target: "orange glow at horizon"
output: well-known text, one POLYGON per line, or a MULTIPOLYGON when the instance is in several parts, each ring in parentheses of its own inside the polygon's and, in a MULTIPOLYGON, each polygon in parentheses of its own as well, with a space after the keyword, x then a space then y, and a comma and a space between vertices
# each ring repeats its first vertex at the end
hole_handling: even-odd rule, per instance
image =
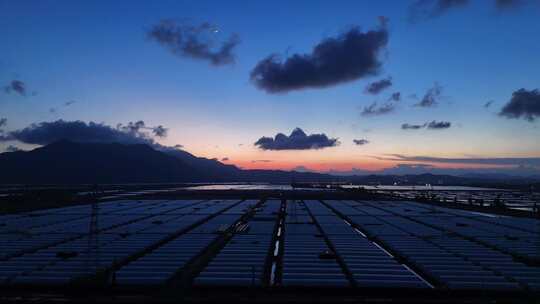
MULTIPOLYGON (((364 161, 356 162, 316 162, 310 161, 303 162, 276 160, 270 160, 236 161, 232 160, 225 163, 234 165, 243 169, 287 170, 291 170, 298 167, 303 167, 309 170, 318 172, 337 171, 350 171, 354 169, 369 171, 378 171, 395 167, 401 164, 414 166, 421 162, 391 161, 369 159, 364 161)), ((461 163, 448 163, 426 162, 422 162, 421 165, 429 165, 434 168, 443 169, 497 169, 512 168, 516 166, 512 165, 481 164, 461 163)))

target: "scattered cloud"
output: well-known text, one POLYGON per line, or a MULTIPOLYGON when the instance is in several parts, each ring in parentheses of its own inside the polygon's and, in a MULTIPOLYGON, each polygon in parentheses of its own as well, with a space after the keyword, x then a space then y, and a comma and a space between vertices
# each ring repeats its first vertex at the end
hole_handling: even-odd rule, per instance
POLYGON ((64 103, 60 106, 56 107, 53 107, 49 108, 49 113, 54 114, 55 114, 59 111, 61 107, 68 107, 77 102, 73 100, 71 100, 64 103))
POLYGON ((368 142, 371 142, 366 139, 354 139, 353 142, 356 145, 364 145, 370 143, 368 142))
POLYGON ((443 87, 437 83, 435 83, 434 86, 427 90, 423 97, 415 106, 422 107, 432 107, 438 105, 439 102, 442 95, 442 93, 443 87))
POLYGON ((178 149, 182 149, 183 147, 183 145, 179 144, 177 144, 173 146, 173 148, 178 149))
POLYGON ((27 144, 46 145, 61 140, 68 140, 76 142, 89 142, 104 143, 115 142, 127 144, 147 144, 153 146, 157 145, 152 137, 150 133, 145 132, 146 128, 143 121, 131 122, 124 126, 120 124, 115 128, 101 123, 77 121, 70 121, 58 120, 51 122, 44 122, 33 124, 25 128, 13 131, 7 132, 0 137, 0 142, 14 140, 27 144))
POLYGON ((252 160, 251 163, 269 163, 273 161, 271 160, 262 159, 260 160, 252 160))
POLYGON ((161 138, 162 138, 166 137, 168 133, 168 129, 164 127, 161 125, 154 127, 152 127, 146 126, 145 122, 141 120, 138 121, 134 122, 130 122, 126 125, 119 124, 118 123, 117 128, 123 130, 128 133, 132 133, 136 134, 141 133, 142 130, 148 130, 152 132, 154 136, 161 138))
POLYGON ((130 122, 126 125, 125 126, 120 123, 121 124, 117 124, 117 129, 123 130, 124 132, 129 133, 139 133, 140 130, 145 128, 145 122, 141 120, 134 122, 130 122))
MULTIPOLYGON (((410 23, 416 23, 420 21, 424 21, 442 16, 452 10, 466 7, 472 2, 468 0, 417 0, 409 6, 409 14, 408 18, 410 23)), ((497 10, 501 12, 508 11, 521 7, 528 3, 535 4, 539 4, 538 0, 491 0, 497 10)), ((487 4, 487 1, 483 2, 487 4)))
POLYGON ((449 11, 454 9, 461 8, 465 7, 469 2, 468 0, 415 0, 409 7, 409 23, 415 23, 439 17, 445 14, 449 11))
POLYGON ((490 100, 488 101, 484 104, 484 108, 489 108, 494 102, 494 100, 490 100))
POLYGON ((301 128, 295 128, 289 136, 279 132, 274 138, 270 137, 261 137, 254 145, 264 150, 296 150, 319 149, 336 146, 339 144, 338 139, 329 137, 323 133, 319 134, 313 134, 307 135, 301 128))
POLYGON ((413 124, 405 123, 401 125, 401 129, 406 130, 417 130, 425 128, 429 129, 434 130, 446 129, 451 127, 451 122, 443 121, 438 121, 432 120, 434 121, 423 123, 425 124, 413 124))
POLYGON ((22 81, 20 80, 12 80, 9 84, 4 87, 4 89, 5 93, 9 94, 12 92, 14 92, 22 96, 26 96, 26 92, 27 92, 26 88, 26 84, 22 81))
POLYGON ((384 78, 374 82, 368 84, 365 89, 365 92, 374 95, 379 93, 385 89, 390 87, 391 85, 392 87, 392 77, 387 77, 389 78, 384 78))
POLYGON ((229 158, 228 157, 224 157, 220 160, 224 162, 226 161, 229 161, 229 158))
POLYGON ((154 127, 153 126, 152 131, 155 136, 162 138, 166 137, 168 132, 168 129, 163 127, 164 126, 160 125, 156 127, 154 127))
POLYGON ((240 42, 239 35, 233 34, 226 40, 221 42, 219 46, 215 47, 216 41, 215 37, 219 31, 218 27, 207 22, 197 25, 181 24, 171 20, 162 20, 159 24, 155 25, 147 34, 150 39, 157 42, 177 56, 209 61, 212 65, 217 66, 235 63, 234 50, 240 42))
POLYGON ((392 101, 397 102, 401 100, 401 93, 399 92, 395 92, 389 97, 388 101, 392 101))
POLYGON ((523 88, 513 92, 510 100, 501 110, 498 115, 504 117, 511 119, 517 119, 522 118, 530 122, 534 122, 536 118, 540 117, 540 92, 538 89, 530 90, 530 91, 523 88))
POLYGON ((251 72, 250 78, 258 88, 270 93, 281 93, 309 88, 324 88, 359 79, 363 77, 378 74, 382 64, 379 59, 379 54, 384 48, 388 41, 388 32, 383 22, 378 29, 362 32, 358 27, 354 27, 336 37, 327 38, 315 45, 311 53, 305 54, 295 54, 283 60, 278 55, 273 54, 258 62, 251 72))
POLYGON ((401 125, 401 129, 406 130, 417 130, 425 127, 427 125, 425 124, 420 125, 416 124, 411 124, 405 123, 401 125))
POLYGON ((7 118, 0 118, 0 127, 3 127, 7 125, 7 118))
POLYGON ((451 127, 451 122, 443 121, 431 121, 431 122, 427 124, 427 128, 430 129, 447 129, 451 127))
POLYGON ((377 116, 392 113, 395 109, 397 104, 393 103, 386 103, 379 106, 377 102, 373 102, 371 105, 364 107, 360 114, 363 116, 377 116))

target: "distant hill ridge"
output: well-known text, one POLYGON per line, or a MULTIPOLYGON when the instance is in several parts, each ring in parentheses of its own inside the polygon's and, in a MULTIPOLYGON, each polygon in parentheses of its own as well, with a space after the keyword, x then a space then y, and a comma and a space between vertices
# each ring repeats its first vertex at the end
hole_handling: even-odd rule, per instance
POLYGON ((185 151, 179 150, 158 151, 147 145, 141 144, 97 143, 79 143, 63 140, 29 151, 8 152, 0 154, 0 184, 74 184, 87 183, 94 184, 117 183, 156 183, 179 182, 216 182, 239 181, 280 182, 289 182, 297 178, 303 181, 329 181, 335 178, 328 175, 313 173, 303 173, 274 170, 242 170, 232 165, 227 165, 215 160, 197 157, 185 151))
MULTIPOLYGON (((414 175, 376 175, 354 176, 337 176, 312 172, 304 172, 273 170, 244 170, 232 165, 224 164, 214 159, 197 157, 185 151, 174 149, 159 151, 147 145, 141 144, 97 143, 79 143, 63 140, 29 151, 6 152, 0 154, 0 184, 83 184, 136 183, 214 182, 257 182, 280 183, 305 182, 351 182, 361 184, 377 184, 390 185, 394 183, 403 184, 412 184, 492 186, 500 185, 501 177, 491 178, 487 176, 464 177, 447 175, 424 174, 414 175)), ((515 185, 533 183, 535 179, 515 179, 507 178, 504 183, 515 185)))

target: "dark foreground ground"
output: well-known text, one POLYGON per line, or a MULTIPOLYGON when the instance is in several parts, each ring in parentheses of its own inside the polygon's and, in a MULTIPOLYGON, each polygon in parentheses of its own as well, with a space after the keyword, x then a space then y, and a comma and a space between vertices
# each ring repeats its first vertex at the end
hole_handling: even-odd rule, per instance
POLYGON ((49 197, 27 214, 29 204, 14 204, 6 209, 20 211, 0 218, 0 302, 22 301, 131 302, 283 302, 438 303, 540 303, 540 223, 531 213, 494 208, 425 202, 407 202, 371 192, 246 190, 214 191, 191 191, 183 190, 143 193, 136 193, 127 200, 112 202, 107 198, 111 193, 72 196, 61 204, 49 197), (485 216, 477 211, 505 216, 485 216))

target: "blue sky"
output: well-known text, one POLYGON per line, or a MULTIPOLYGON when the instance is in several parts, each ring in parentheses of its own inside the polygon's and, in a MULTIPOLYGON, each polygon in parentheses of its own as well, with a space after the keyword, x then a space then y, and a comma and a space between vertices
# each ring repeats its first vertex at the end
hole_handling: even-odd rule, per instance
MULTIPOLYGON (((0 31, 3 41, 0 51, 0 83, 6 84, 13 79, 23 80, 29 92, 36 91, 36 95, 0 94, 0 116, 8 119, 6 130, 17 130, 33 123, 60 119, 102 122, 109 125, 143 119, 149 125, 165 125, 170 134, 159 142, 166 145, 182 144, 187 151, 206 157, 227 157, 238 166, 290 168, 301 165, 320 170, 360 168, 377 169, 395 165, 374 160, 371 156, 395 153, 441 157, 540 157, 540 123, 500 117, 496 114, 510 99, 513 92, 521 88, 531 90, 540 87, 540 40, 540 6, 533 3, 504 11, 497 10, 491 1, 473 1, 466 7, 453 9, 440 16, 412 24, 408 20, 409 1, 227 1, 0 1, 0 31), (320 89, 295 90, 282 94, 269 94, 253 85, 249 78, 250 72, 260 60, 275 52, 285 57, 295 53, 310 53, 313 47, 326 37, 334 37, 356 25, 365 31, 378 27, 378 16, 389 17, 389 42, 381 57, 382 65, 379 75, 320 89), (205 61, 175 56, 157 43, 147 38, 146 33, 162 19, 173 19, 192 24, 210 22, 220 28, 215 40, 223 40, 236 32, 242 41, 235 50, 236 62, 232 65, 212 66, 205 61), (264 151, 252 145, 258 138, 282 133, 289 134, 297 126, 309 133, 323 133, 342 142, 338 147, 305 151, 264 151), (400 91, 403 97, 393 113, 371 117, 360 116, 361 109, 375 101, 384 102, 392 92, 400 91), (436 81, 443 87, 441 102, 436 108, 415 108, 409 94, 423 95, 436 81), (403 131, 400 127, 403 123, 421 124, 432 120, 452 122, 452 127, 446 130, 403 131), (364 87, 369 83, 388 76, 394 80, 392 87, 375 96, 364 94, 364 87), (367 138, 371 143, 361 146, 353 145, 352 139, 367 138), (269 159, 271 163, 251 163, 257 159, 269 159), (488 110, 483 106, 489 99, 495 101, 488 110), (68 107, 61 105, 70 100, 77 101, 68 107), (49 113, 52 107, 57 108, 56 113, 49 113)), ((22 143, 3 142, 0 148, 13 144, 25 147, 22 143)))

